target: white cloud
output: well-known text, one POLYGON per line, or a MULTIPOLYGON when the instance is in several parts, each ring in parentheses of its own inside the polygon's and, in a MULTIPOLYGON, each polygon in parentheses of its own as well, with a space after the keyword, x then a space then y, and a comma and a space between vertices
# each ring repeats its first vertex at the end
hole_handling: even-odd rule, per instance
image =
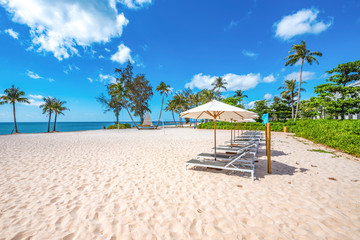
POLYGON ((325 79, 329 76, 331 76, 327 73, 322 74, 319 78, 321 78, 325 79))
POLYGON ((147 4, 149 4, 153 1, 151 0, 118 0, 118 2, 119 2, 128 7, 128 8, 132 8, 133 9, 142 7, 147 4))
POLYGON ((111 50, 107 48, 105 48, 105 51, 110 52, 111 50))
POLYGON ((12 29, 5 29, 7 30, 3 31, 15 39, 18 39, 19 33, 16 32, 12 29))
POLYGON ((99 55, 99 59, 104 59, 105 57, 103 55, 99 55))
POLYGON ((114 76, 110 75, 106 75, 100 74, 99 77, 99 81, 102 82, 114 83, 116 80, 116 78, 114 76))
POLYGON ((77 71, 81 69, 80 68, 73 64, 71 65, 70 63, 69 65, 65 66, 65 70, 63 72, 66 74, 70 73, 69 72, 77 70, 77 71))
POLYGON ((139 67, 144 68, 146 67, 145 64, 144 64, 142 59, 140 55, 138 55, 138 54, 134 56, 134 61, 136 62, 136 66, 139 67))
MULTIPOLYGON (((240 89, 243 90, 248 90, 256 87, 257 85, 261 80, 261 78, 260 73, 254 74, 255 73, 250 73, 246 75, 239 75, 231 73, 229 73, 222 76, 222 77, 227 83, 226 87, 228 91, 232 91, 240 89)), ((210 88, 214 88, 211 85, 215 80, 218 76, 202 75, 204 74, 201 73, 194 75, 191 81, 190 82, 185 84, 185 87, 188 88, 188 87, 192 89, 195 88, 201 89, 210 88)))
POLYGON ((272 94, 268 93, 267 92, 264 96, 265 101, 266 100, 270 100, 272 98, 272 94))
POLYGON ((118 51, 113 55, 111 56, 111 60, 115 62, 119 62, 121 64, 126 63, 124 62, 130 61, 131 63, 135 63, 134 62, 130 54, 131 52, 131 51, 128 47, 123 44, 120 44, 118 47, 118 51))
POLYGON ((333 22, 332 20, 326 23, 322 21, 317 20, 317 15, 319 14, 319 10, 314 8, 310 9, 304 9, 300 10, 294 14, 283 17, 280 21, 274 24, 276 31, 275 35, 285 40, 291 39, 293 36, 300 35, 308 33, 315 34, 319 34, 327 29, 331 26, 333 22))
POLYGON ((148 50, 148 45, 146 44, 144 44, 140 46, 143 50, 144 52, 148 50))
POLYGON ((33 79, 44 79, 50 81, 48 82, 53 82, 56 81, 52 78, 45 78, 40 76, 36 73, 33 72, 29 70, 27 70, 26 73, 26 75, 33 79))
POLYGON ((102 74, 100 73, 98 78, 94 79, 89 77, 87 79, 90 83, 97 82, 114 83, 115 83, 116 79, 114 76, 107 74, 102 74))
MULTIPOLYGON (((28 0, 24 1, 14 0, 1 0, 0 3, 12 16, 14 22, 26 25, 30 28, 30 36, 32 40, 32 45, 29 49, 34 49, 40 51, 52 52, 55 57, 59 60, 70 57, 71 55, 78 54, 78 46, 84 47, 89 46, 94 43, 107 43, 113 38, 122 36, 123 27, 129 24, 123 13, 118 13, 115 0, 102 1, 90 0, 54 0, 50 1, 46 0, 28 0)), ((139 0, 140 4, 144 0, 139 0)))
POLYGON ((43 101, 39 101, 34 99, 29 99, 30 105, 33 106, 38 106, 38 107, 44 103, 43 101))
POLYGON ((246 56, 252 57, 256 57, 259 55, 257 53, 251 52, 253 51, 243 49, 242 52, 243 55, 246 56))
POLYGON ((231 20, 229 24, 229 25, 224 28, 224 31, 226 31, 230 30, 238 25, 238 21, 231 20))
POLYGON ((245 107, 249 109, 253 109, 255 105, 255 102, 257 101, 251 101, 250 103, 246 104, 245 103, 245 107))
MULTIPOLYGON (((315 72, 305 71, 303 71, 302 74, 302 81, 305 81, 310 80, 316 78, 315 76, 315 72)), ((289 74, 284 77, 284 80, 287 80, 296 79, 298 82, 300 77, 300 72, 293 72, 289 74)))
POLYGON ((41 95, 34 95, 30 94, 29 96, 30 98, 39 99, 43 99, 43 96, 41 95))
POLYGON ((27 70, 26 74, 31 78, 36 79, 41 79, 44 78, 35 73, 31 71, 27 70))
POLYGON ((276 80, 276 78, 272 75, 274 74, 271 74, 263 78, 263 81, 267 83, 275 82, 276 80))

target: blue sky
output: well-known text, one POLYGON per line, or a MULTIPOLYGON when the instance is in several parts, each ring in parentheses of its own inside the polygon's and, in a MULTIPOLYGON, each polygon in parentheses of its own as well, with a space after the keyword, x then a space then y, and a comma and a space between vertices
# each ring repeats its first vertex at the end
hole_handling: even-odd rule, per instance
MULTIPOLYGON (((144 73, 154 89, 162 80, 170 85, 175 91, 190 87, 197 91, 210 86, 215 76, 223 76, 228 82, 228 91, 223 94, 231 97, 233 90, 242 89, 250 97, 244 101, 250 106, 254 101, 272 97, 279 94, 278 88, 284 79, 297 76, 300 66, 284 67, 285 59, 292 45, 304 40, 311 51, 321 51, 324 55, 319 59, 320 65, 304 66, 304 76, 307 81, 304 99, 312 96, 314 86, 325 82, 326 77, 325 72, 340 63, 358 60, 360 53, 360 2, 355 0, 339 1, 280 1, 250 0, 239 1, 217 0, 185 0, 181 1, 159 0, 52 0, 30 0, 26 1, 0 0, 0 93, 13 84, 23 90, 31 101, 30 105, 17 104, 17 121, 47 121, 39 108, 42 96, 52 96, 66 101, 71 111, 60 117, 59 121, 114 121, 112 113, 104 114, 101 106, 94 98, 105 91, 105 84, 111 82, 116 76, 114 72, 115 67, 123 67, 128 59, 134 63, 134 73, 144 73)), ((152 111, 151 118, 156 119, 160 111, 161 96, 156 91, 150 103, 152 111)), ((0 108, 0 122, 12 121, 12 108, 3 104, 0 108)), ((121 120, 130 120, 127 114, 124 110, 120 116, 121 120)), ((165 120, 171 120, 171 113, 164 113, 165 120)))

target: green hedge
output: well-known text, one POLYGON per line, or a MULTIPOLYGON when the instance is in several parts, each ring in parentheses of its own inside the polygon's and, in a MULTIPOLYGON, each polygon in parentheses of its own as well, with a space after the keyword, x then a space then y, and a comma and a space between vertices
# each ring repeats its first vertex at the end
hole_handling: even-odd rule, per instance
MULTIPOLYGON (((284 122, 271 122, 271 130, 273 131, 282 132, 285 126, 289 128, 289 132, 295 133, 296 136, 302 137, 310 140, 316 143, 321 143, 333 148, 338 149, 353 155, 360 156, 360 120, 326 120, 322 119, 316 120, 304 119, 306 120, 298 120, 295 124, 292 120, 284 122)), ((243 129, 248 130, 263 130, 266 128, 260 123, 254 122, 256 123, 243 123, 243 129)), ((226 122, 217 122, 217 129, 230 129, 230 123, 226 122)), ((198 128, 203 129, 207 129, 206 123, 198 124, 198 128)), ((213 129, 214 123, 209 121, 209 128, 213 129)), ((233 125, 237 130, 237 125, 233 125)))
POLYGON ((117 128, 122 129, 131 128, 131 125, 127 123, 123 123, 125 124, 119 124, 119 127, 118 124, 111 125, 106 128, 108 129, 119 129, 117 128))

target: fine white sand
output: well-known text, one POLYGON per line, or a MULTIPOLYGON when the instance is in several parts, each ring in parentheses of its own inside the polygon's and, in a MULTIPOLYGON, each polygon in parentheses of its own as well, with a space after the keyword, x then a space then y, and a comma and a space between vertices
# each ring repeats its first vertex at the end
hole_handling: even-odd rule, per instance
MULTIPOLYGON (((253 183, 248 174, 197 168, 184 169, 184 163, 202 152, 209 152, 213 144, 213 130, 178 129, 174 128, 165 131, 109 130, 48 134, 32 134, 8 136, 0 136, 0 239, 193 239, 360 239, 360 162, 345 154, 312 152, 311 149, 326 149, 310 142, 285 133, 273 133, 272 138, 273 159, 271 175, 267 174, 263 143, 260 151, 255 174, 256 179, 253 183)), ((230 131, 217 131, 219 145, 230 138, 230 131)))

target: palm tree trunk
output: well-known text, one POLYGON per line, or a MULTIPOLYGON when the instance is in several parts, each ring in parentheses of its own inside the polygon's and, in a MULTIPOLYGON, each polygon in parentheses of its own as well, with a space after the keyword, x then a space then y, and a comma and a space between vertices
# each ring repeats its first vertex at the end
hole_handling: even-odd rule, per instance
POLYGON ((55 133, 56 129, 57 115, 57 112, 55 112, 55 117, 53 130, 55 133))
POLYGON ((179 112, 179 116, 180 126, 183 127, 182 122, 181 116, 179 112))
POLYGON ((172 109, 172 114, 175 125, 177 128, 177 124, 174 116, 174 111, 172 109))
POLYGON ((297 118, 299 108, 299 104, 301 95, 301 91, 302 75, 302 71, 304 60, 303 58, 302 60, 300 72, 299 88, 298 92, 298 96, 296 109, 294 121, 295 123, 297 118))
POLYGON ((50 132, 50 127, 51 113, 52 113, 50 110, 49 114, 48 127, 48 132, 50 132))
POLYGON ((163 105, 164 98, 164 94, 163 93, 162 99, 161 108, 158 121, 156 127, 157 128, 159 124, 161 118, 163 105))
POLYGON ((130 112, 129 111, 126 103, 124 97, 123 99, 123 103, 132 121, 135 127, 139 130, 141 130, 139 128, 134 121, 132 117, 130 112))
POLYGON ((16 118, 15 108, 15 104, 13 101, 12 105, 13 103, 13 112, 14 120, 15 128, 15 132, 18 133, 17 125, 16 118))

